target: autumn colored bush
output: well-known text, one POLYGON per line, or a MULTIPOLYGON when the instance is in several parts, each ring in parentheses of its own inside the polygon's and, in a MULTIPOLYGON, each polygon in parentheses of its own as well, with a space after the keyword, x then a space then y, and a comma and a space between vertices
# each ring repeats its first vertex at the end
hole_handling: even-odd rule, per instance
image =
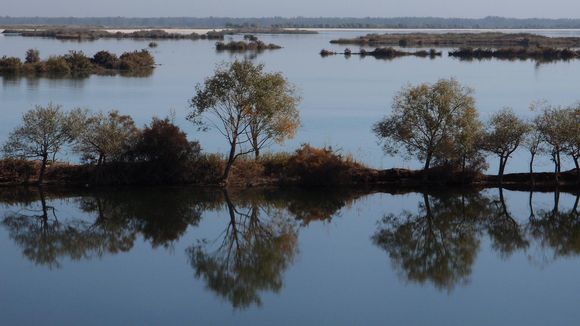
POLYGON ((287 177, 298 179, 299 183, 305 186, 324 186, 344 184, 351 182, 350 177, 351 175, 347 172, 357 169, 364 169, 365 167, 350 158, 345 158, 337 153, 331 148, 317 148, 307 144, 298 149, 295 153, 288 161, 287 170, 287 177))

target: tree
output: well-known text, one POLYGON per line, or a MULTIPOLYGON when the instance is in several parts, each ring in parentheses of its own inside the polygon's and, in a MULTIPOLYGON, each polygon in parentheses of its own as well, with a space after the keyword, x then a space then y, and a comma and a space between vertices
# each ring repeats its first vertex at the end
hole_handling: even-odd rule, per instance
POLYGON ((485 158, 481 152, 480 143, 484 133, 483 125, 479 119, 478 111, 473 107, 465 110, 463 115, 460 116, 456 124, 444 141, 435 155, 436 163, 449 166, 455 168, 459 168, 464 176, 467 171, 480 171, 487 168, 485 158))
POLYGON ((297 104, 300 99, 295 94, 295 90, 284 77, 281 73, 262 73, 261 78, 253 81, 256 83, 256 104, 251 108, 249 130, 247 137, 250 141, 256 159, 258 159, 260 154, 260 150, 268 145, 272 142, 281 143, 288 138, 293 138, 300 124, 299 112, 297 109, 297 104))
POLYGON ((486 151, 498 155, 500 159, 499 170, 498 174, 500 179, 500 183, 502 182, 505 169, 508 160, 511 155, 520 145, 523 141, 529 129, 528 125, 518 117, 515 114, 511 108, 506 108, 493 115, 489 120, 482 144, 482 148, 486 151))
POLYGON ((545 105, 541 114, 536 118, 535 123, 539 131, 541 132, 543 140, 549 145, 549 150, 552 157, 552 161, 554 162, 556 182, 558 180, 559 174, 561 171, 561 154, 569 137, 567 128, 569 127, 569 116, 563 108, 545 105))
POLYGON ((38 184, 42 184, 49 159, 54 161, 57 154, 64 146, 71 143, 82 129, 82 114, 80 110, 74 110, 67 113, 62 111, 61 106, 50 103, 44 107, 38 105, 33 109, 25 113, 22 118, 22 124, 13 130, 10 134, 3 148, 4 154, 9 157, 40 159, 41 165, 38 180, 38 184))
POLYGON ((580 103, 574 107, 570 107, 565 110, 568 116, 567 122, 567 126, 565 129, 567 136, 564 145, 564 152, 571 156, 575 164, 576 171, 580 181, 580 166, 579 162, 580 158, 580 103))
POLYGON ((408 155, 414 155, 419 159, 424 161, 424 170, 429 169, 432 159, 441 152, 443 144, 449 140, 465 115, 474 110, 475 101, 472 95, 472 90, 462 86, 454 79, 442 79, 433 84, 426 83, 416 86, 409 86, 402 89, 393 99, 392 113, 374 125, 373 131, 383 142, 385 152, 392 155, 399 153, 402 146, 408 155))
POLYGON ((25 63, 36 63, 40 62, 40 57, 39 50, 35 49, 28 49, 26 52, 25 59, 25 63))
POLYGON ((96 161, 99 166, 109 161, 120 160, 136 141, 139 135, 139 131, 131 117, 126 115, 120 115, 118 111, 111 111, 106 114, 101 112, 87 118, 85 126, 76 141, 74 149, 77 153, 81 154, 82 158, 87 161, 96 161))
POLYGON ((226 183, 233 164, 238 157, 254 152, 257 152, 271 140, 282 141, 286 138, 293 136, 299 123, 298 114, 295 106, 298 100, 285 79, 279 74, 270 74, 263 71, 263 65, 255 65, 249 61, 237 61, 217 67, 213 76, 205 80, 204 85, 196 85, 196 94, 190 102, 192 110, 187 119, 202 128, 212 127, 218 130, 228 141, 230 148, 222 179, 226 183))

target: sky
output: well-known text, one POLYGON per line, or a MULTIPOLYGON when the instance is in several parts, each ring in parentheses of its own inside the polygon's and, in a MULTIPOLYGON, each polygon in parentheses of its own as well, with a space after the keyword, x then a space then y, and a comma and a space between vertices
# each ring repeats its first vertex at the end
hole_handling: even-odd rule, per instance
POLYGON ((197 17, 217 16, 222 17, 253 17, 276 16, 291 17, 295 16, 316 17, 364 17, 368 16, 379 17, 424 16, 475 18, 481 18, 487 16, 497 16, 521 18, 580 18, 580 0, 401 0, 233 0, 90 0, 1 0, 0 16, 69 16, 86 17, 109 16, 144 17, 178 16, 197 17))

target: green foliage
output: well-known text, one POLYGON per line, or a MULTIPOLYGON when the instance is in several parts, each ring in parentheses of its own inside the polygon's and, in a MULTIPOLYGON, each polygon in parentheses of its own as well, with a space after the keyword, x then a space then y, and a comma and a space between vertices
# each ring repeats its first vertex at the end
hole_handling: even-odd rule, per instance
POLYGON ((425 169, 429 168, 432 159, 437 156, 441 157, 445 143, 457 141, 454 137, 461 133, 457 131, 470 115, 474 120, 475 101, 471 94, 472 90, 462 86, 455 79, 442 79, 433 84, 423 84, 416 86, 409 86, 402 89, 393 99, 392 113, 374 125, 373 131, 382 142, 386 153, 393 155, 403 151, 410 156, 414 156, 425 162, 425 169))
POLYGON ((529 126, 516 115, 511 108, 506 108, 501 111, 492 115, 488 123, 487 129, 484 135, 481 146, 485 150, 500 157, 500 163, 498 176, 502 177, 508 160, 512 153, 524 142, 526 135, 529 131, 529 126))
POLYGON ((4 155, 7 157, 25 159, 41 159, 41 168, 39 176, 39 183, 43 182, 44 173, 49 159, 54 160, 56 155, 62 150, 63 146, 69 144, 77 137, 80 126, 79 127, 78 111, 63 112, 60 106, 49 103, 47 107, 37 106, 23 115, 21 125, 15 128, 9 135, 8 139, 3 148, 4 155))
POLYGON ((134 145, 141 134, 130 116, 122 115, 117 111, 111 111, 106 114, 102 112, 95 114, 86 116, 83 127, 75 142, 74 150, 80 154, 82 159, 87 162, 96 162, 98 166, 108 162, 120 161, 126 159, 127 153, 134 145))
POLYGON ((71 68, 67 61, 64 57, 60 56, 51 56, 43 63, 43 71, 47 73, 63 75, 71 73, 71 68))
POLYGON ((294 93, 293 89, 281 74, 265 73, 263 65, 255 65, 249 61, 235 61, 229 64, 223 64, 216 69, 214 75, 205 80, 204 85, 196 85, 196 93, 190 103, 192 110, 187 118, 193 123, 201 128, 214 127, 229 141, 230 149, 224 171, 223 178, 226 183, 234 162, 240 156, 254 152, 257 158, 260 150, 271 141, 281 142, 285 139, 292 137, 299 125, 299 118, 296 106, 299 99, 294 93), (250 148, 244 147, 248 143, 250 148))
POLYGON ((89 57, 88 57, 81 51, 69 51, 69 53, 63 57, 69 66, 71 71, 77 73, 91 73, 94 68, 89 57))

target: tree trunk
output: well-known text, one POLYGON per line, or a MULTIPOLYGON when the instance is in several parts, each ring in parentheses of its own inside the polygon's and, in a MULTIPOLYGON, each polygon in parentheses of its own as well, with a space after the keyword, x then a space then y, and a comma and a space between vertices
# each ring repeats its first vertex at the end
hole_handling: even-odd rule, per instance
POLYGON ((259 158, 260 154, 260 150, 258 140, 258 135, 256 134, 252 134, 252 145, 254 150, 255 158, 256 162, 259 158))
POLYGON ((260 149, 257 147, 254 148, 255 159, 256 161, 259 160, 260 153, 260 149))
POLYGON ((559 211, 560 193, 558 189, 554 192, 554 204, 553 211, 554 215, 558 213, 559 211))
POLYGON ((38 180, 38 184, 41 185, 43 184, 47 164, 48 160, 48 154, 46 153, 44 154, 43 154, 41 166, 39 175, 38 180))
POLYGON ((533 191, 530 191, 529 196, 529 205, 530 215, 529 217, 530 221, 535 219, 535 214, 533 206, 533 191))
POLYGON ((423 180, 426 181, 428 180, 429 171, 428 171, 430 167, 431 157, 432 159, 432 154, 430 153, 428 153, 426 157, 423 172, 423 180))
POLYGON ((576 168, 576 173, 578 182, 580 183, 580 168, 579 157, 575 156, 573 156, 574 163, 576 168))
POLYGON ((222 182, 226 184, 227 185, 230 172, 235 159, 237 141, 237 137, 234 137, 232 140, 229 155, 226 164, 223 176, 222 177, 222 182))
POLYGON ((530 177, 532 187, 534 187, 535 184, 533 170, 533 164, 535 156, 535 153, 532 153, 529 165, 530 177))
POLYGON ((499 179, 499 183, 502 184, 503 182, 503 177, 506 163, 507 159, 502 156, 500 156, 500 164, 498 173, 499 179))

